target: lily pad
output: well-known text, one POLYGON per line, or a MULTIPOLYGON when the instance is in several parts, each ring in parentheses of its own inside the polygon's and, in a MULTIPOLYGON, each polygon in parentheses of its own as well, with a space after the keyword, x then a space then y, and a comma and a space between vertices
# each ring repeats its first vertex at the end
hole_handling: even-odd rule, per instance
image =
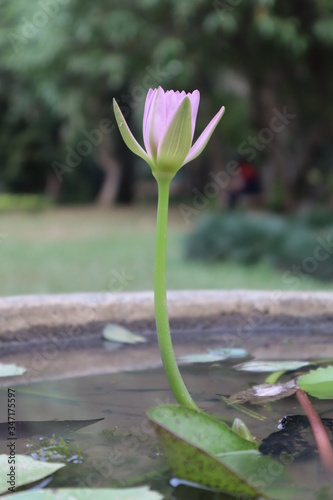
MULTIPOLYGON (((48 463, 35 460, 28 456, 16 454, 15 459, 15 465, 13 465, 15 472, 15 478, 13 479, 13 486, 17 487, 32 483, 48 476, 65 466, 65 464, 55 463, 48 463)), ((0 469, 2 473, 0 476, 0 494, 8 491, 8 488, 12 485, 6 481, 11 477, 6 475, 11 471, 8 461, 8 454, 0 455, 0 469)))
POLYGON ((143 337, 133 333, 127 329, 119 325, 115 324, 109 324, 104 328, 103 335, 103 339, 106 340, 119 343, 132 344, 143 343, 147 340, 143 337))
POLYGON ((221 356, 208 353, 203 353, 191 354, 178 357, 178 360, 183 362, 190 363, 212 363, 217 362, 221 360, 221 356))
MULTIPOLYGON (((156 432, 164 449, 166 456, 174 472, 178 478, 237 495, 243 495, 249 498, 265 497, 264 489, 272 486, 273 481, 269 484, 264 481, 257 481, 259 477, 267 477, 267 470, 277 465, 273 460, 260 454, 256 448, 256 444, 241 437, 235 433, 225 424, 204 413, 182 407, 172 406, 162 406, 153 408, 148 411, 148 417, 156 432)), ((281 469, 278 479, 284 481, 285 468, 281 464, 277 464, 281 469)))
POLYGON ((324 368, 321 367, 314 370, 312 370, 308 373, 303 375, 298 378, 298 384, 301 389, 306 392, 310 395, 315 397, 319 399, 333 399, 333 364, 324 368))
POLYGON ((254 360, 235 366, 236 369, 240 371, 254 372, 258 373, 265 372, 290 371, 297 370, 306 366, 310 365, 310 363, 306 361, 266 361, 254 360))
POLYGON ((247 351, 241 348, 216 348, 214 349, 209 349, 207 352, 194 354, 185 355, 178 358, 181 362, 182 361, 189 363, 205 363, 222 361, 228 359, 234 359, 246 357, 248 355, 247 351))
POLYGON ((0 363, 0 377, 18 376, 23 374, 26 372, 26 368, 18 366, 19 365, 13 364, 6 364, 0 363))
MULTIPOLYGON (((135 488, 114 489, 104 488, 77 488, 41 489, 37 490, 20 492, 15 494, 15 499, 22 500, 74 500, 85 500, 88 498, 94 498, 100 500, 162 500, 164 496, 159 493, 151 490, 146 486, 142 486, 135 488)), ((2 497, 1 499, 12 500, 12 495, 7 495, 2 497)))

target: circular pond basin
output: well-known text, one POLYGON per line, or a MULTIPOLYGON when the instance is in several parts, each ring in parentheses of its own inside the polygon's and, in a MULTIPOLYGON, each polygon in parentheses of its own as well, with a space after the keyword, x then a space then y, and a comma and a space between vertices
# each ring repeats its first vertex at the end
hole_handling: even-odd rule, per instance
MULTIPOLYGON (((128 293, 124 294, 88 294, 0 298, 0 363, 15 364, 26 369, 23 375, 0 378, 0 453, 6 453, 7 388, 16 390, 16 420, 22 422, 17 441, 17 453, 32 454, 36 458, 53 459, 45 451, 50 445, 50 440, 63 438, 68 441, 68 449, 60 457, 67 465, 50 477, 46 485, 54 487, 109 487, 147 484, 167 498, 180 499, 228 499, 228 495, 203 490, 179 483, 174 477, 144 413, 151 406, 175 403, 162 370, 154 325, 153 297, 151 293, 128 293), (110 323, 120 325, 141 336, 141 342, 134 344, 105 341, 103 331, 110 323)), ((235 418, 241 418, 260 441, 278 431, 279 420, 285 416, 303 415, 295 396, 258 405, 248 403, 229 405, 227 398, 254 385, 264 383, 267 373, 238 371, 235 366, 250 359, 283 361, 288 360, 315 360, 333 358, 332 317, 333 293, 245 292, 171 292, 168 296, 171 329, 177 357, 203 353, 211 349, 244 349, 247 353, 245 358, 219 360, 207 363, 187 364, 180 360, 182 373, 193 398, 203 410, 216 415, 230 425, 235 418)), ((327 492, 332 485, 320 468, 315 446, 311 446, 288 464, 291 475, 300 491, 295 490, 290 498, 315 499, 319 491, 327 492)), ((322 418, 333 419, 333 402, 315 400, 316 409, 322 418)), ((303 423, 301 440, 311 442, 311 432, 303 423)), ((265 476, 266 483, 277 479, 272 471, 265 476)), ((296 375, 288 373, 281 378, 282 383, 296 375)), ((300 435, 293 435, 292 421, 290 440, 300 440, 300 435)), ((296 431, 301 428, 297 420, 296 431)))

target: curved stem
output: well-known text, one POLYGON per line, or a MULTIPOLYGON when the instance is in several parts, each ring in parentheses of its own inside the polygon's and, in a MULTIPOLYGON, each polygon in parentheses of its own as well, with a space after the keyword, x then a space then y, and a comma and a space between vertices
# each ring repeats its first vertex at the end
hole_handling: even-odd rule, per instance
POLYGON ((300 404, 305 412, 310 424, 314 436, 321 461, 326 471, 332 474, 333 472, 333 452, 331 444, 325 428, 322 422, 320 417, 315 410, 312 405, 306 394, 303 390, 299 389, 296 391, 296 395, 300 404))
POLYGON ((165 179, 158 180, 158 203, 156 232, 155 255, 154 290, 156 325, 160 351, 163 364, 170 387, 178 403, 197 410, 198 408, 192 399, 182 379, 176 360, 171 339, 167 308, 166 291, 166 259, 167 237, 168 208, 169 198, 169 189, 170 181, 165 179))

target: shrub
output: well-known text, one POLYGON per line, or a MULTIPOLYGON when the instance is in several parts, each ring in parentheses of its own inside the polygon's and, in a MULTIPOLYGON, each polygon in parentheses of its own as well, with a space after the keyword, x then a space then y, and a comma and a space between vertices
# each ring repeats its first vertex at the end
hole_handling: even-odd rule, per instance
POLYGON ((281 244, 281 239, 285 228, 286 222, 280 217, 266 214, 237 212, 231 212, 226 214, 218 214, 208 215, 201 220, 195 230, 189 237, 186 243, 186 253, 187 257, 213 261, 230 258, 241 263, 249 264, 253 263, 264 257, 271 259, 273 256, 277 247, 281 244))
POLYGON ((207 215, 201 219, 195 229, 186 240, 185 249, 188 258, 210 261, 225 260, 229 259, 244 264, 250 264, 265 260, 282 269, 301 273, 322 280, 333 280, 333 256, 327 253, 327 258, 318 260, 316 250, 319 244, 317 238, 320 234, 325 240, 333 231, 333 225, 329 228, 322 222, 328 220, 316 216, 299 218, 298 216, 287 218, 265 213, 228 212, 223 214, 219 213, 207 215), (326 227, 318 234, 312 227, 318 227, 322 224, 326 227))
POLYGON ((312 228, 317 229, 325 227, 332 225, 333 221, 333 214, 332 210, 329 210, 323 207, 319 207, 317 208, 302 214, 293 215, 292 220, 296 222, 312 228))

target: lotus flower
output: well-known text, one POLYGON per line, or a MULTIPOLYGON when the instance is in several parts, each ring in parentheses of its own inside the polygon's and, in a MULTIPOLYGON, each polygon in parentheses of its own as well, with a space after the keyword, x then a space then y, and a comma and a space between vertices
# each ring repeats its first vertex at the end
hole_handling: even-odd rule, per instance
POLYGON ((143 123, 143 136, 145 151, 133 136, 116 101, 113 102, 115 115, 119 129, 124 141, 130 150, 143 159, 149 164, 156 179, 171 179, 181 167, 195 158, 203 151, 209 139, 224 113, 224 106, 219 110, 193 145, 192 144, 200 98, 199 90, 189 93, 174 91, 165 91, 160 87, 156 89, 149 89, 145 104, 143 123))

